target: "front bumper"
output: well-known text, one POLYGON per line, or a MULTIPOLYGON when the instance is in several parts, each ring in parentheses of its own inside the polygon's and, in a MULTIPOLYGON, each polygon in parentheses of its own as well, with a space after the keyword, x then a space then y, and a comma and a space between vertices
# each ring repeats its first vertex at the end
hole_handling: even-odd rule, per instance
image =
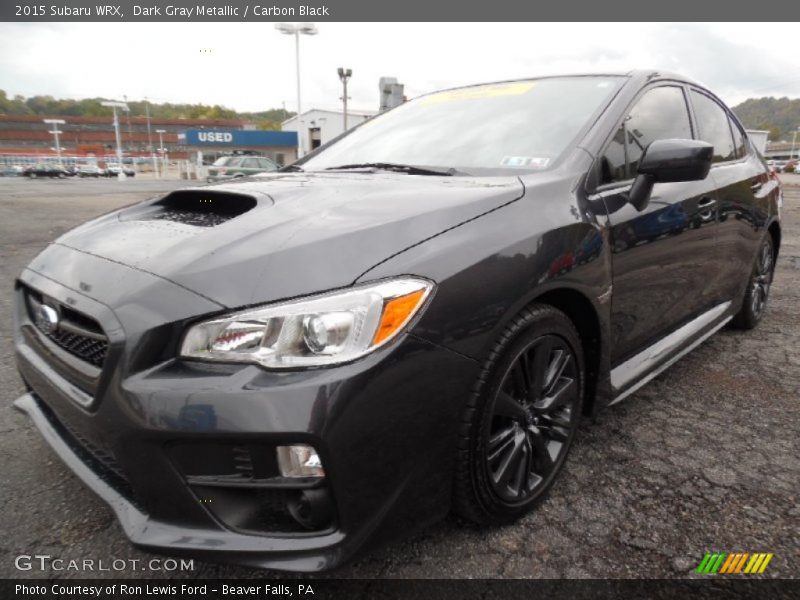
MULTIPOLYGON (((293 571, 321 571, 341 564, 364 546, 416 530, 449 512, 451 472, 461 412, 478 368, 474 361, 409 334, 360 361, 335 368, 292 372, 269 372, 255 366, 188 363, 163 355, 175 342, 174 314, 157 317, 167 324, 142 328, 141 314, 148 314, 151 319, 164 310, 161 302, 143 306, 164 283, 141 279, 150 277, 111 263, 103 268, 124 270, 131 289, 122 305, 110 298, 108 307, 80 294, 32 271, 23 272, 22 281, 52 298, 64 299, 92 314, 112 333, 108 359, 91 395, 53 366, 46 340, 32 341, 33 327, 21 301, 17 301, 15 340, 18 370, 31 391, 14 404, 27 414, 62 460, 113 509, 127 536, 136 545, 158 552, 293 571), (205 462, 214 462, 216 448, 239 444, 274 452, 274 446, 299 443, 313 445, 321 456, 335 510, 334 522, 323 530, 300 533, 242 530, 221 519, 217 505, 204 504, 186 469, 202 469, 205 462), (198 459, 176 460, 177 448, 198 448, 182 455, 198 459), (111 456, 112 473, 95 457, 111 456)), ((186 319, 208 307, 181 291, 186 319)), ((238 509, 225 507, 225 515, 238 509)))
POLYGON ((16 400, 13 406, 29 416, 43 437, 65 464, 112 509, 129 540, 136 545, 156 551, 202 557, 208 560, 230 561, 292 571, 318 571, 334 566, 340 558, 336 548, 342 545, 345 537, 341 531, 323 536, 286 540, 239 534, 218 528, 190 528, 154 519, 140 509, 96 472, 65 437, 62 429, 47 412, 43 402, 35 393, 28 393, 16 400))

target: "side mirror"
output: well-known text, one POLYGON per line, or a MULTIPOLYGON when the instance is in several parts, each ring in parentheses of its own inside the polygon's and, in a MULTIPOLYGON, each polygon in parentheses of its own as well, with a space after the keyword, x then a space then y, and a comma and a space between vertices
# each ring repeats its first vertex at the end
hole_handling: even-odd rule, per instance
POLYGON ((640 212, 647 206, 654 183, 697 181, 705 179, 711 167, 713 154, 713 146, 705 142, 685 139, 666 139, 655 141, 648 145, 639 161, 638 172, 629 194, 629 202, 640 212))

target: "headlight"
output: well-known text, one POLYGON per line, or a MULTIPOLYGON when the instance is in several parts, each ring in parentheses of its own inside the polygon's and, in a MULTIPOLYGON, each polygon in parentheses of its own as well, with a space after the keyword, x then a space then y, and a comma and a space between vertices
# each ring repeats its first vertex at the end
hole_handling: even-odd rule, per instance
POLYGON ((367 354, 393 339, 421 308, 434 286, 430 281, 411 277, 396 279, 236 313, 197 324, 188 329, 181 345, 180 355, 184 357, 230 362, 252 362, 271 368, 291 368, 328 365, 351 361, 367 354))

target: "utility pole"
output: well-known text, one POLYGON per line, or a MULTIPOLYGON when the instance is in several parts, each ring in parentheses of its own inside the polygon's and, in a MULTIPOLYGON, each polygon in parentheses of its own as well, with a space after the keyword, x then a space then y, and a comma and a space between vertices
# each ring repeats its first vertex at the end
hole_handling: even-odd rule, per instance
POLYGON ((344 132, 348 131, 348 119, 347 104, 348 100, 347 87, 348 81, 352 75, 352 70, 339 67, 337 73, 343 85, 343 124, 344 132))
POLYGON ((51 132, 54 135, 59 166, 63 166, 62 161, 62 157, 59 137, 59 133, 62 133, 58 129, 58 125, 65 124, 65 120, 61 119, 43 119, 44 123, 53 125, 51 132))
POLYGON ((127 105, 127 96, 123 95, 124 102, 125 102, 127 107, 124 109, 126 113, 127 124, 128 132, 128 140, 129 152, 132 144, 132 132, 130 116, 130 109, 127 105))
POLYGON ((121 180, 125 180, 126 176, 124 172, 122 158, 122 152, 117 108, 128 110, 127 104, 123 102, 113 101, 105 101, 101 103, 102 106, 111 107, 113 111, 113 122, 115 130, 116 145, 117 159, 119 168, 118 179, 121 180))
POLYGON ((151 153, 151 158, 152 158, 154 174, 158 175, 157 174, 158 170, 156 154, 152 143, 151 130, 151 125, 149 109, 149 102, 147 97, 145 97, 145 104, 147 125, 148 143, 148 149, 151 153))
POLYGON ((166 172, 167 165, 166 150, 163 144, 163 133, 166 133, 166 130, 162 129, 157 129, 156 131, 159 136, 159 141, 160 147, 159 149, 162 154, 162 172, 161 177, 166 177, 166 172))
POLYGON ((303 140, 305 135, 301 104, 300 52, 300 35, 314 35, 319 34, 316 26, 311 23, 303 23, 295 25, 288 23, 276 23, 275 28, 284 35, 295 35, 296 73, 297 97, 298 143, 297 154, 298 159, 302 157, 304 153, 304 147, 303 140))

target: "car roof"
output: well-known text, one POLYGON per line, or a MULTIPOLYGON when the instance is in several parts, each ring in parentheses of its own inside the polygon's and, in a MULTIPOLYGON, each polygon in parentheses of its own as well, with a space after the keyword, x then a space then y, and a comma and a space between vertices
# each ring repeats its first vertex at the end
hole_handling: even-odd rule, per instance
POLYGON ((625 78, 642 85, 651 81, 664 80, 677 81, 697 86, 706 89, 703 85, 687 77, 669 71, 654 69, 638 69, 625 72, 568 73, 526 77, 495 81, 481 82, 435 90, 418 97, 423 97, 435 93, 481 86, 486 85, 494 85, 527 81, 536 80, 575 77, 610 77, 625 78))

